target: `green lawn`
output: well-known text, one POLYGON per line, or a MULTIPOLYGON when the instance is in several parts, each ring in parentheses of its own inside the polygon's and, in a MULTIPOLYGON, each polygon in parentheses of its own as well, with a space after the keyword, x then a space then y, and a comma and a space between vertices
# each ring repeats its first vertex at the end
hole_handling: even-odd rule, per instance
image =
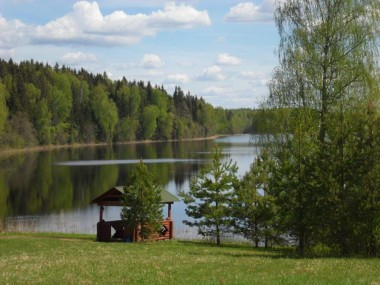
POLYGON ((298 258, 288 250, 274 250, 254 249, 246 245, 225 245, 221 247, 195 242, 170 241, 143 243, 96 243, 93 236, 63 235, 49 235, 7 234, 0 234, 0 284, 380 284, 380 259, 342 258, 298 258))

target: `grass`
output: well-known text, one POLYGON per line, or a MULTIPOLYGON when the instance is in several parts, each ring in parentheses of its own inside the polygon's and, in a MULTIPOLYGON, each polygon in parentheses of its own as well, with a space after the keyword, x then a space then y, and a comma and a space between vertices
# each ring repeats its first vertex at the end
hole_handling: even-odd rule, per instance
POLYGON ((0 234, 0 284, 380 284, 380 259, 342 258, 297 258, 290 249, 276 250, 254 249, 247 245, 230 244, 219 247, 198 242, 188 242, 174 241, 143 243, 99 243, 94 241, 96 237, 85 235, 48 234, 8 234, 0 234))

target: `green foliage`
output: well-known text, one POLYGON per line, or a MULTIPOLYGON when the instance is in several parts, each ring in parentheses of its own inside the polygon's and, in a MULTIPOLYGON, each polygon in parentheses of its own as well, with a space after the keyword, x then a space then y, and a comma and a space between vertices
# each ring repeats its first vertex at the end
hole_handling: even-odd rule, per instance
POLYGON ((8 93, 6 89, 6 86, 0 81, 0 138, 5 128, 5 124, 7 121, 8 113, 8 109, 6 104, 6 100, 8 97, 8 93))
POLYGON ((127 118, 122 118, 119 122, 118 128, 118 132, 117 141, 123 142, 124 141, 132 141, 136 140, 136 136, 139 125, 139 120, 128 117, 125 117, 127 118))
POLYGON ((159 111, 158 107, 153 105, 148 105, 150 106, 145 107, 142 114, 142 118, 143 138, 146 140, 152 139, 155 134, 157 127, 157 119, 159 115, 159 111))
POLYGON ((34 118, 34 125, 35 125, 38 136, 39 141, 43 144, 50 144, 52 141, 51 126, 51 122, 52 114, 49 110, 48 105, 46 99, 42 99, 35 105, 34 118))
POLYGON ((75 70, 57 64, 53 67, 32 60, 15 63, 11 60, 7 62, 0 58, 0 130, 3 134, 0 141, 0 145, 14 147, 50 144, 85 143, 153 139, 159 140, 180 139, 209 136, 217 134, 240 133, 248 131, 252 123, 250 118, 254 111, 249 109, 233 110, 216 109, 201 98, 199 99, 189 93, 186 94, 177 86, 172 97, 164 88, 140 81, 129 82, 124 78, 112 82, 105 74, 92 74, 83 69, 75 70), (24 132, 19 127, 23 123, 27 124, 24 132))
POLYGON ((235 190, 235 195, 232 205, 234 221, 234 226, 237 232, 241 234, 249 240, 254 241, 256 247, 259 247, 260 242, 264 243, 266 248, 269 246, 269 242, 274 240, 275 236, 273 231, 274 213, 274 205, 273 196, 268 195, 270 163, 268 155, 264 150, 261 155, 257 157, 255 161, 251 166, 249 171, 243 176, 235 190))
POLYGON ((153 232, 157 232, 163 218, 162 215, 162 211, 161 196, 162 186, 157 183, 155 178, 151 172, 149 172, 145 164, 141 161, 132 172, 130 178, 130 185, 124 187, 124 193, 123 197, 124 205, 121 211, 121 217, 125 222, 125 224, 134 228, 140 228, 140 235, 143 240, 149 237, 153 232))
POLYGON ((379 100, 378 67, 378 34, 380 1, 307 1, 293 0, 278 4, 275 16, 280 35, 279 59, 281 65, 275 70, 270 87, 270 97, 267 103, 268 113, 276 126, 267 143, 273 166, 270 173, 269 192, 275 199, 278 221, 277 228, 297 242, 299 253, 303 254, 319 244, 334 249, 338 248, 342 255, 359 254, 377 255, 379 240, 376 229, 379 225, 379 213, 380 190, 375 181, 379 181, 378 165, 374 162, 379 156, 379 110, 377 106, 379 100))
POLYGON ((162 138, 167 140, 172 138, 173 127, 174 123, 174 114, 170 112, 169 113, 165 111, 160 111, 158 119, 158 124, 157 133, 158 137, 162 138))
POLYGON ((95 117, 102 131, 105 136, 105 139, 108 143, 112 140, 116 125, 118 121, 118 117, 117 110, 115 103, 111 100, 108 97, 105 87, 99 85, 95 87, 92 93, 91 100, 91 104, 93 111, 95 117))
POLYGON ((27 113, 23 112, 17 112, 12 115, 9 124, 10 130, 7 131, 6 139, 4 139, 4 144, 7 145, 17 147, 23 147, 34 146, 38 144, 37 133, 27 113))
POLYGON ((220 245, 222 235, 230 231, 231 227, 231 211, 230 207, 233 196, 233 191, 239 180, 236 175, 238 168, 231 160, 222 163, 222 156, 221 149, 217 147, 212 152, 213 156, 213 160, 211 165, 202 169, 197 176, 192 177, 190 184, 190 188, 188 192, 182 192, 181 196, 184 202, 187 206, 185 213, 194 220, 185 220, 184 223, 192 227, 197 227, 199 234, 216 238, 216 244, 220 245))

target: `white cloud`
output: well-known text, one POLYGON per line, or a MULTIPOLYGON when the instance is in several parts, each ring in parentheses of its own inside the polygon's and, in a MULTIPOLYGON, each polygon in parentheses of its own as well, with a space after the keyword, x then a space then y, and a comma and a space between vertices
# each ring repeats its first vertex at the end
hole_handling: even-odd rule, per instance
POLYGON ((220 67, 215 65, 204 69, 202 74, 199 78, 199 79, 204 80, 224 80, 225 78, 225 77, 222 73, 222 71, 220 67))
POLYGON ((70 52, 61 57, 65 64, 70 64, 75 65, 84 63, 89 62, 93 62, 97 60, 96 56, 94 54, 79 52, 70 52))
POLYGON ((14 20, 8 21, 4 18, 0 16, 0 47, 6 48, 19 47, 20 45, 35 44, 74 44, 103 46, 128 45, 139 42, 143 37, 155 35, 162 30, 167 29, 187 29, 210 25, 211 21, 207 12, 198 10, 187 4, 177 4, 174 2, 167 3, 162 10, 158 10, 148 14, 144 14, 140 13, 131 15, 123 11, 115 11, 107 15, 103 15, 97 2, 79 1, 73 5, 73 10, 65 15, 43 25, 28 25, 18 20, 14 20))
POLYGON ((211 94, 218 95, 222 95, 229 94, 231 91, 231 89, 227 87, 225 87, 211 86, 205 89, 206 93, 211 94))
POLYGON ((242 77, 250 79, 261 79, 267 76, 269 76, 269 75, 263 72, 259 71, 242 71, 240 74, 242 77))
POLYGON ((208 102, 209 102, 215 106, 222 106, 229 109, 246 107, 249 108, 253 108, 259 105, 260 103, 266 95, 266 91, 262 89, 257 88, 253 89, 249 86, 239 87, 235 85, 225 85, 223 86, 211 86, 205 89, 203 94, 199 94, 208 102))
POLYGON ((15 51, 12 49, 0 49, 0 58, 11 58, 15 56, 15 51))
POLYGON ((274 0, 264 0, 261 5, 255 5, 254 3, 248 2, 239 3, 239 4, 231 8, 229 12, 227 13, 226 18, 227 21, 236 22, 257 22, 255 21, 264 22, 268 22, 273 20, 274 4, 274 0))
POLYGON ((259 87, 257 88, 263 87, 267 87, 268 84, 271 78, 270 74, 260 71, 243 71, 240 73, 241 77, 245 78, 250 79, 250 84, 254 87, 259 87))
POLYGON ((148 69, 155 68, 161 68, 164 64, 164 63, 158 55, 152 54, 145 54, 141 62, 141 66, 144 68, 148 69))
POLYGON ((156 78, 164 76, 164 72, 159 70, 150 70, 146 73, 151 77, 152 77, 156 78))
POLYGON ((186 74, 170 74, 172 75, 168 75, 168 81, 171 83, 185 83, 189 82, 190 79, 188 75, 186 74))
POLYGON ((165 5, 164 10, 160 10, 151 14, 149 19, 151 24, 157 27, 166 28, 193 28, 199 26, 207 26, 211 24, 211 21, 208 15, 207 11, 199 11, 186 4, 177 5, 175 2, 170 2, 165 5))
POLYGON ((148 14, 140 14, 130 15, 123 11, 116 11, 108 15, 103 15, 97 3, 97 2, 80 1, 75 3, 73 7, 73 11, 61 17, 42 26, 37 26, 33 41, 37 43, 74 43, 86 45, 128 45, 138 42, 141 38, 154 35, 163 29, 185 29, 194 28, 199 26, 210 25, 211 21, 206 11, 199 11, 188 5, 183 4, 178 5, 173 2, 166 4, 163 10, 159 10, 148 14))
POLYGON ((0 16, 0 48, 10 49, 16 46, 25 44, 29 41, 27 39, 30 32, 30 28, 19 20, 8 21, 4 18, 0 16))
POLYGON ((241 59, 238 58, 230 55, 226 53, 223 53, 218 55, 217 63, 219 64, 228 65, 239 65, 241 63, 241 59))

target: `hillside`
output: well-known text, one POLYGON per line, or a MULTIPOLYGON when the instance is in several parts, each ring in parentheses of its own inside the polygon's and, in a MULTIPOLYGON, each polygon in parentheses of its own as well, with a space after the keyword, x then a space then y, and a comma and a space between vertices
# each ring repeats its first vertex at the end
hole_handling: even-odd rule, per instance
POLYGON ((150 82, 122 80, 112 80, 105 74, 93 74, 83 69, 77 70, 56 64, 54 67, 31 60, 17 63, 10 61, 0 60, 0 145, 15 148, 57 144, 113 142, 121 142, 139 140, 160 140, 179 139, 211 136, 217 134, 230 134, 247 132, 251 128, 253 109, 228 110, 218 107, 214 107, 203 99, 189 93, 185 94, 180 87, 176 87, 174 93, 170 94, 161 86, 153 86, 150 82))

